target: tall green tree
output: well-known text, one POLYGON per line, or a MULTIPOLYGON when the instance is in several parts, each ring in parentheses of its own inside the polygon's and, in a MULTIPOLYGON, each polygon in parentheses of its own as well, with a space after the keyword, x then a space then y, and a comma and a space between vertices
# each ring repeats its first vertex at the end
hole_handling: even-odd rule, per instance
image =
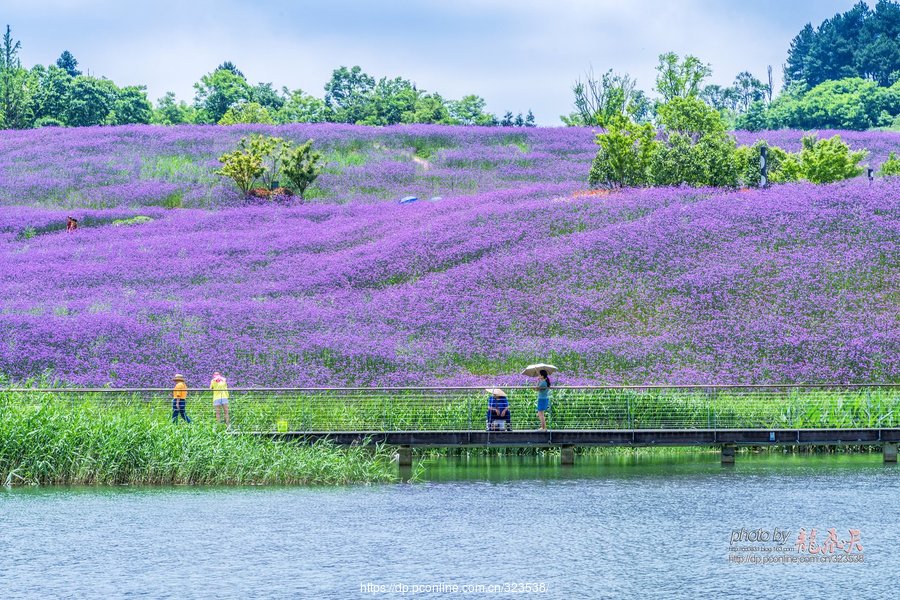
POLYGON ((873 11, 866 2, 860 1, 844 13, 839 13, 823 21, 816 29, 808 22, 793 39, 789 48, 784 70, 784 80, 785 88, 799 83, 807 89, 814 87, 825 81, 857 77, 875 81, 882 86, 889 86, 900 77, 900 6, 894 0, 878 0, 873 11))
POLYGON ((77 69, 78 62, 72 54, 68 50, 64 50, 56 62, 56 66, 66 72, 72 78, 77 77, 83 73, 77 69))
POLYGON ((198 118, 204 123, 217 123, 231 107, 241 102, 250 101, 252 94, 252 88, 240 72, 230 62, 226 62, 214 71, 203 76, 200 81, 194 84, 195 92, 194 105, 199 114, 198 118))
POLYGON ((661 96, 663 102, 667 102, 674 98, 696 96, 700 93, 703 81, 710 76, 712 72, 710 66, 694 56, 688 55, 682 60, 675 52, 669 52, 660 55, 657 67, 656 90, 661 96))
POLYGON ((272 83, 260 83, 252 87, 250 94, 251 101, 257 103, 271 112, 276 112, 284 105, 285 99, 278 90, 273 87, 272 83))
POLYGON ((766 87, 762 82, 747 71, 743 71, 737 75, 734 81, 733 88, 737 96, 737 110, 745 113, 753 102, 763 100, 766 96, 766 87))
POLYGON ((460 124, 465 125, 475 125, 488 126, 492 125, 497 121, 496 117, 492 114, 485 112, 486 101, 478 95, 468 95, 457 101, 453 101, 449 102, 448 108, 451 118, 460 124))
POLYGON ((615 73, 610 69, 597 78, 592 68, 586 72, 584 79, 579 78, 572 86, 575 112, 563 118, 564 123, 571 125, 604 126, 608 123, 621 117, 643 112, 645 107, 641 104, 647 100, 642 91, 636 88, 636 81, 627 74, 615 73))
POLYGON ((166 125, 174 125, 191 123, 195 122, 196 110, 184 101, 178 101, 174 93, 170 91, 157 100, 157 105, 154 109, 151 122, 155 124, 166 125))
POLYGON ((335 121, 346 123, 353 123, 362 122, 368 115, 370 108, 370 95, 375 85, 374 78, 365 73, 359 66, 347 67, 342 66, 333 71, 331 79, 325 84, 325 104, 333 112, 335 121))
POLYGON ((73 79, 67 71, 54 65, 45 68, 39 64, 32 68, 32 75, 37 82, 33 99, 34 113, 35 120, 48 119, 53 119, 60 122, 65 123, 68 105, 68 101, 73 79))
POLYGON ((409 80, 399 77, 391 79, 382 77, 368 94, 368 103, 365 109, 365 117, 357 122, 369 125, 390 125, 401 123, 404 114, 413 111, 420 94, 415 85, 409 80))
POLYGON ((442 124, 454 124, 446 103, 442 96, 436 93, 424 94, 418 98, 414 110, 404 113, 403 120, 404 123, 442 124))
POLYGON ((30 127, 33 121, 33 114, 31 108, 31 90, 29 86, 30 80, 27 72, 22 66, 19 57, 21 42, 12 38, 10 25, 7 26, 0 49, 0 115, 3 127, 18 129, 30 127))
POLYGON ((120 90, 114 103, 113 108, 116 124, 146 124, 150 123, 153 116, 153 109, 152 105, 148 99, 145 86, 126 86, 120 90))
POLYGON ((286 88, 282 89, 286 101, 274 116, 276 123, 315 123, 329 121, 330 112, 324 101, 309 94, 300 89, 290 91, 286 88))
POLYGON ((117 87, 110 80, 94 78, 90 76, 82 75, 74 79, 67 98, 66 116, 65 123, 70 126, 87 126, 103 124, 108 124, 119 94, 117 87))

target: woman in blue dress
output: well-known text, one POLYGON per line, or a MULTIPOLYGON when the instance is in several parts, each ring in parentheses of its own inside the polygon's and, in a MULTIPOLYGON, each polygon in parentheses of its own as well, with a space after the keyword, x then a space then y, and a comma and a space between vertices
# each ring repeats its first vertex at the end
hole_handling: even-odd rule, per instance
POLYGON ((540 373, 540 380, 538 384, 534 389, 538 392, 537 403, 537 413, 540 423, 540 430, 546 430, 546 411, 548 411, 550 406, 550 391, 551 383, 547 371, 541 368, 540 373))

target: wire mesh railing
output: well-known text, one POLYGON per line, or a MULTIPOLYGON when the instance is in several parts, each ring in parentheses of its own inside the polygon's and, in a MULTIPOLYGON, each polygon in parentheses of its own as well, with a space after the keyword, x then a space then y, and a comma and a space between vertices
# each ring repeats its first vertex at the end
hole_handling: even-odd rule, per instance
MULTIPOLYGON (((589 429, 878 428, 900 427, 900 384, 869 385, 689 386, 563 386, 553 388, 547 417, 549 429, 589 429)), ((228 407, 231 427, 243 431, 325 431, 413 431, 480 430, 487 428, 488 394, 482 387, 396 387, 392 388, 236 388, 229 391, 228 407)), ((142 411, 158 419, 172 418, 172 389, 82 389, 64 388, 60 389, 0 389, 0 408, 11 402, 39 410, 43 405, 68 406, 73 410, 142 411)), ((506 390, 513 430, 536 430, 536 393, 531 387, 510 387, 506 390)), ((185 410, 193 420, 214 420, 212 392, 208 390, 189 390, 185 410)))

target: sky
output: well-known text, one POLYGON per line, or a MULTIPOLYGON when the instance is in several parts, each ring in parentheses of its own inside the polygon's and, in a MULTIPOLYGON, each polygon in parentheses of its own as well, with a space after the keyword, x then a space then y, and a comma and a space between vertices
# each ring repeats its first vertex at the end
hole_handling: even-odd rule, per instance
POLYGON ((737 73, 747 70, 765 81, 767 65, 773 65, 776 88, 781 86, 781 70, 791 40, 806 22, 817 23, 851 7, 856 0, 265 0, 0 0, 0 25, 10 24, 14 38, 22 42, 21 58, 25 66, 53 63, 64 49, 73 53, 83 71, 109 78, 119 85, 144 84, 152 101, 171 90, 183 100, 193 100, 193 83, 227 59, 236 64, 252 83, 267 82, 323 96, 323 87, 336 67, 358 65, 375 78, 404 76, 422 88, 455 100, 470 93, 482 96, 493 113, 533 111, 539 125, 560 125, 560 115, 572 112, 572 84, 590 68, 599 74, 610 68, 636 77, 639 87, 652 95, 658 54, 668 51, 697 56, 712 65, 711 83, 730 84, 737 73))

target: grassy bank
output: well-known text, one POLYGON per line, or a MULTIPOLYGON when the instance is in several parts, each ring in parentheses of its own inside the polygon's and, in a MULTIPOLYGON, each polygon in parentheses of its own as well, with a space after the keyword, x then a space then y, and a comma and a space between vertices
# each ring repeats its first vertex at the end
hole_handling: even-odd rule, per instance
POLYGON ((391 454, 386 449, 346 448, 325 444, 306 446, 230 434, 207 419, 200 418, 190 425, 174 425, 158 411, 110 410, 88 403, 73 405, 50 402, 27 404, 0 400, 0 483, 25 484, 100 485, 129 484, 335 484, 388 481, 396 479, 396 467, 391 464, 391 454))

